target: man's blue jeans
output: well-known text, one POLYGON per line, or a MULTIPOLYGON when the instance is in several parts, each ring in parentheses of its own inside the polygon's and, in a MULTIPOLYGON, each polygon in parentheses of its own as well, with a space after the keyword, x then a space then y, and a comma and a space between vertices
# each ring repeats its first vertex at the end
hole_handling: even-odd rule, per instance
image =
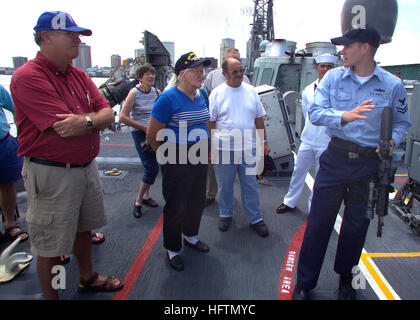
MULTIPOLYGON (((214 169, 218 186, 218 201, 220 212, 220 217, 228 218, 229 217, 233 217, 234 212, 234 200, 233 187, 236 175, 238 173, 241 189, 241 196, 243 208, 248 221, 253 224, 263 220, 260 207, 258 188, 258 181, 256 178, 256 173, 249 169, 255 168, 255 163, 251 164, 247 164, 244 156, 244 152, 240 151, 231 151, 225 152, 219 151, 219 163, 214 165, 214 169), (235 163, 234 158, 242 155, 242 163, 235 163), (223 164, 222 162, 228 155, 230 155, 230 160, 228 164, 223 164)), ((255 150, 253 150, 253 154, 255 155, 255 150)))

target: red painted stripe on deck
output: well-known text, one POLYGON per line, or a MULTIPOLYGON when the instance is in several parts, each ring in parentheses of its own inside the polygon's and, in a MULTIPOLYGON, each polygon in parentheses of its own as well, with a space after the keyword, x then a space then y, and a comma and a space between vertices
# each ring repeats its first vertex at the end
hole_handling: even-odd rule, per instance
POLYGON ((289 246, 284 259, 281 273, 280 278, 278 300, 292 300, 293 286, 294 272, 297 265, 297 262, 301 246, 306 228, 307 223, 306 221, 300 228, 294 236, 289 246))
POLYGON ((112 146, 127 147, 134 147, 134 144, 120 144, 106 143, 102 143, 99 145, 104 146, 112 146))
POLYGON ((159 237, 163 227, 163 213, 158 220, 149 235, 143 246, 140 250, 137 256, 126 275, 124 279, 124 285, 123 289, 115 293, 112 299, 115 300, 126 300, 134 287, 139 276, 156 242, 159 237))
POLYGON ((394 182, 404 182, 408 180, 408 178, 398 178, 400 179, 395 179, 394 182))

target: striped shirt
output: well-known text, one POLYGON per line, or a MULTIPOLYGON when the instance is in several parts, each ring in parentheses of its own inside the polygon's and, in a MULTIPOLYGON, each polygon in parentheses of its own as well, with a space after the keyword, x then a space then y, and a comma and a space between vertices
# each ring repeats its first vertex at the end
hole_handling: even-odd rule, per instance
MULTIPOLYGON (((135 101, 131 113, 131 118, 138 123, 145 126, 149 126, 150 118, 153 107, 155 101, 159 95, 156 88, 152 87, 150 91, 146 93, 142 91, 137 87, 130 90, 135 91, 135 101)), ((139 130, 134 128, 133 128, 133 131, 139 130)))
POLYGON ((180 123, 182 122, 186 123, 186 126, 189 127, 202 124, 204 122, 208 121, 209 117, 209 113, 207 108, 205 109, 190 111, 180 112, 172 115, 172 117, 169 122, 167 126, 179 127, 180 123))
POLYGON ((195 143, 201 139, 207 139, 209 136, 207 122, 210 117, 208 109, 206 105, 204 97, 197 91, 194 101, 183 92, 176 87, 173 87, 163 92, 158 98, 153 106, 152 115, 153 118, 167 125, 166 128, 170 130, 170 133, 166 135, 166 140, 180 144, 190 144, 195 143))

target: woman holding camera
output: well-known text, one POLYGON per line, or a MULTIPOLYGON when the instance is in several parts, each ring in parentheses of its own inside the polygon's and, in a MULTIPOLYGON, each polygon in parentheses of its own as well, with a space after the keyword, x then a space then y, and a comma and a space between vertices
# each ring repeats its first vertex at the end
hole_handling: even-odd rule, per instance
POLYGON ((151 187, 154 183, 159 171, 159 166, 156 159, 156 156, 151 148, 148 148, 146 137, 154 102, 161 92, 153 86, 155 82, 155 70, 153 66, 149 64, 144 64, 136 72, 136 76, 140 84, 130 90, 120 113, 120 121, 133 128, 131 133, 138 153, 144 168, 144 173, 139 192, 134 204, 133 214, 136 218, 140 218, 142 214, 142 205, 153 207, 159 206, 151 197, 149 193, 151 187))

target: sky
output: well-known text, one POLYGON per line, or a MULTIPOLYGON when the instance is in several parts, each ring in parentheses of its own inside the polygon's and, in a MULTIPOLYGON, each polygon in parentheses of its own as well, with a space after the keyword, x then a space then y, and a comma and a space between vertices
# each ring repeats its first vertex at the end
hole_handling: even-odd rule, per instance
MULTIPOLYGON (((26 0, 12 1, 8 0, 1 3, 2 15, 0 22, 2 45, 0 52, 0 67, 13 67, 12 56, 23 56, 33 59, 39 49, 33 40, 33 29, 41 12, 58 10, 69 12, 79 26, 91 29, 94 34, 90 37, 82 37, 82 41, 91 46, 92 64, 100 66, 110 66, 112 54, 118 54, 124 59, 134 56, 134 50, 143 46, 139 43, 145 30, 152 32, 162 41, 175 42, 175 58, 189 51, 194 51, 198 56, 219 57, 219 46, 223 38, 235 38, 235 46, 240 50, 242 57, 246 57, 246 43, 250 36, 252 16, 248 14, 254 10, 254 0, 126 0, 121 2, 113 0, 44 0, 32 1, 26 0)), ((345 0, 273 0, 275 38, 291 40, 297 42, 297 49, 304 49, 306 43, 320 41, 329 41, 332 37, 341 36, 340 14, 345 0)), ((375 59, 384 65, 420 63, 420 15, 420 0, 398 0, 398 19, 392 42, 381 46, 375 59)))

